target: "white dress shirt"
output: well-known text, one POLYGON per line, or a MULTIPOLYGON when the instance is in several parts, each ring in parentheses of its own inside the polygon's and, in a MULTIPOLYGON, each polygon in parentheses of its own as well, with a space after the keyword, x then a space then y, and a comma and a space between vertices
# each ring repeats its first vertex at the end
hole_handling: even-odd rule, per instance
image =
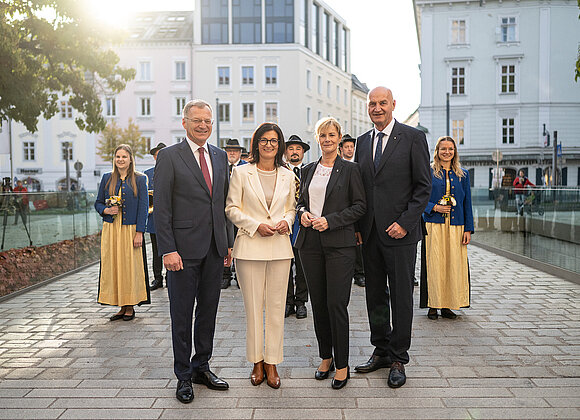
POLYGON ((310 213, 316 217, 321 217, 324 205, 327 186, 333 169, 333 167, 328 167, 324 166, 320 163, 318 163, 308 189, 310 205, 310 213))
MULTIPOLYGON (((382 152, 384 153, 388 140, 392 132, 395 123, 395 119, 393 118, 389 124, 381 131, 385 134, 383 138, 382 145, 382 152)), ((374 158, 376 149, 376 145, 378 141, 378 134, 380 131, 375 128, 373 130, 373 150, 372 155, 374 158)))
MULTIPOLYGON (((211 159, 207 142, 202 146, 204 150, 205 155, 204 155, 208 168, 210 177, 213 186, 213 173, 211 159)), ((200 146, 198 145, 187 137, 186 137, 189 145, 198 164, 201 169, 199 153, 200 146)))

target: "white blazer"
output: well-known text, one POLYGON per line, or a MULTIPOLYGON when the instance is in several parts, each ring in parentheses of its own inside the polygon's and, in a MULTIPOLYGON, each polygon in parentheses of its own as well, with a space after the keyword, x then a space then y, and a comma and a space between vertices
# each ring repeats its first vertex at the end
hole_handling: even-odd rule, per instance
POLYGON ((294 221, 296 203, 294 173, 283 167, 278 167, 275 188, 270 208, 268 208, 257 170, 256 164, 247 164, 233 168, 225 210, 227 216, 238 228, 233 250, 233 257, 246 260, 271 260, 290 259, 294 257, 289 234, 281 235, 277 233, 269 237, 262 237, 257 231, 259 225, 263 223, 274 226, 282 220, 286 220, 290 229, 294 221))

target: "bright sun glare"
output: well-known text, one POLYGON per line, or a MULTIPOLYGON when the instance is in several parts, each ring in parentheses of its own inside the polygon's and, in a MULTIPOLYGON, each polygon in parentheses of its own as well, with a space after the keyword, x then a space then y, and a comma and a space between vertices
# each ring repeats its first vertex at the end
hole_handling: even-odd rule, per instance
POLYGON ((91 13, 96 19, 109 26, 121 28, 126 26, 129 20, 130 15, 135 12, 135 8, 139 6, 140 1, 128 0, 89 0, 88 2, 91 13))

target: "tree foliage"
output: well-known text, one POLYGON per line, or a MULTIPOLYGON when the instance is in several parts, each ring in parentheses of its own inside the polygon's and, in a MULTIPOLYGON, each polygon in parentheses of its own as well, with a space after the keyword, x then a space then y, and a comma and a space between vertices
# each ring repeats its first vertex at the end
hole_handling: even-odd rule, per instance
POLYGON ((23 123, 30 132, 36 132, 39 116, 48 119, 58 113, 58 101, 60 97, 67 97, 72 107, 77 110, 79 116, 75 121, 78 127, 89 132, 99 132, 107 125, 102 115, 100 95, 117 93, 125 88, 126 82, 134 78, 134 69, 125 69, 118 66, 119 57, 112 51, 105 49, 105 45, 121 41, 120 34, 109 29, 105 30, 85 12, 87 8, 84 0, 0 0, 0 120, 10 119, 23 123))
MULTIPOLYGON (((578 80, 580 77, 580 44, 578 48, 578 53, 577 57, 575 73, 575 81, 579 81, 578 80)), ((580 9, 580 0, 578 0, 578 6, 580 9)), ((580 18, 580 13, 579 15, 579 20, 580 18)))
POLYGON ((148 152, 146 141, 141 135, 138 125, 131 119, 129 119, 128 126, 124 129, 118 126, 114 121, 108 124, 101 133, 98 141, 97 150, 97 155, 106 161, 112 162, 115 148, 121 144, 127 144, 132 148, 134 157, 135 159, 144 157, 148 152))

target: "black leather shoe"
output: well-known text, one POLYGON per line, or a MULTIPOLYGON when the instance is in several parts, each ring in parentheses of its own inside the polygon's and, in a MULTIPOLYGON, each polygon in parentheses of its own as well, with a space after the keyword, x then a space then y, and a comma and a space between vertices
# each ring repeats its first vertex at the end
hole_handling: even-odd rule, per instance
POLYGON ((193 378, 193 383, 200 384, 204 385, 210 389, 223 391, 229 389, 228 383, 218 377, 212 372, 208 370, 209 371, 199 372, 193 378))
POLYGON ((151 283, 150 288, 151 291, 161 288, 163 288, 163 280, 161 279, 156 279, 151 283))
POLYGON ((325 371, 321 371, 317 369, 315 373, 315 379, 318 380, 324 380, 328 378, 329 376, 329 372, 334 371, 335 367, 334 362, 334 360, 332 360, 330 366, 329 365, 329 370, 325 371))
POLYGON ((135 317, 135 311, 133 307, 132 313, 129 316, 126 312, 123 316, 123 321, 130 321, 134 319, 135 317))
POLYGON ((285 310, 285 318, 289 317, 291 315, 296 313, 294 307, 294 305, 288 304, 287 303, 285 310))
POLYGON ((296 318, 299 319, 303 319, 307 317, 307 309, 305 305, 303 304, 301 304, 296 306, 296 318))
POLYGON ((115 321, 123 318, 124 316, 124 314, 116 314, 114 315, 109 318, 111 322, 112 321, 115 321))
POLYGON ((347 367, 347 377, 343 380, 338 380, 334 378, 332 379, 331 386, 334 389, 340 389, 344 387, 347 383, 350 378, 350 369, 351 368, 347 367))
POLYGON ((355 371, 361 373, 369 373, 377 370, 381 368, 391 367, 392 363, 388 357, 384 356, 384 357, 372 355, 368 361, 355 367, 355 371))
POLYGON ((434 320, 438 319, 438 316, 437 309, 433 308, 430 308, 427 315, 429 319, 434 320))
POLYGON ((442 310, 441 308, 441 316, 444 318, 452 319, 456 319, 457 317, 457 316, 454 312, 447 308, 443 308, 442 310))
POLYGON ((405 384, 406 380, 404 365, 400 362, 393 362, 389 373, 388 382, 388 386, 392 388, 398 388, 405 384))
POLYGON ((178 380, 176 394, 178 400, 183 403, 189 403, 193 401, 194 395, 191 380, 178 380))
POLYGON ((222 278, 221 289, 227 289, 231 284, 231 278, 222 278))
POLYGON ((366 285, 366 281, 364 276, 355 276, 354 280, 354 284, 360 287, 365 287, 366 285))

